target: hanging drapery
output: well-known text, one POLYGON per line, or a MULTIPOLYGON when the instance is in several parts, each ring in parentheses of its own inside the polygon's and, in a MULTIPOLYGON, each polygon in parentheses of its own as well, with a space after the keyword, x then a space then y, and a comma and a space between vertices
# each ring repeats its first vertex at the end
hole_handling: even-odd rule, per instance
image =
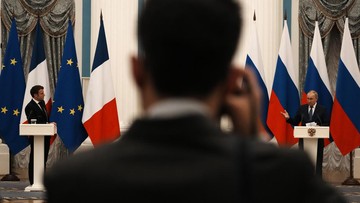
MULTIPOLYGON (((25 78, 29 70, 33 40, 35 31, 34 29, 39 18, 42 29, 44 33, 44 45, 48 64, 50 81, 50 86, 52 94, 56 83, 57 73, 60 66, 63 46, 67 29, 67 24, 69 19, 73 22, 75 22, 75 5, 74 0, 45 0, 41 1, 25 0, 2 0, 1 10, 2 26, 2 47, 6 47, 8 35, 8 31, 10 27, 12 18, 15 17, 20 40, 20 47, 24 64, 25 78)), ((1 50, 4 55, 5 49, 1 50)))
POLYGON ((360 1, 356 0, 302 0, 299 4, 299 15, 300 37, 299 61, 300 73, 300 82, 302 88, 304 80, 310 52, 316 17, 318 18, 320 32, 323 39, 324 52, 326 57, 331 86, 333 91, 335 86, 338 62, 340 53, 342 34, 344 29, 345 17, 348 16, 349 20, 349 26, 354 45, 357 55, 358 63, 360 58, 360 50, 359 52, 360 44, 359 40, 360 34, 360 1))
MULTIPOLYGON (((316 18, 318 20, 320 32, 322 38, 326 62, 330 83, 332 94, 334 95, 336 84, 337 73, 342 39, 342 35, 344 28, 345 18, 349 17, 349 26, 355 50, 359 64, 360 54, 360 0, 301 0, 299 3, 299 25, 300 29, 299 54, 299 78, 301 90, 303 89, 306 72, 312 44, 312 40, 314 32, 315 22, 316 18)), ((324 149, 324 159, 323 166, 324 174, 331 173, 328 178, 334 177, 345 178, 349 176, 349 156, 343 157, 334 142, 324 149)))
MULTIPOLYGON (((39 20, 43 33, 44 46, 50 82, 50 90, 52 97, 53 95, 57 79, 57 75, 60 68, 62 54, 69 20, 74 24, 75 20, 75 5, 74 0, 2 0, 1 5, 1 31, 2 37, 1 42, 3 48, 1 52, 2 56, 4 55, 7 44, 8 34, 10 27, 12 18, 15 18, 19 37, 20 47, 24 68, 25 77, 26 79, 29 72, 33 47, 37 21, 39 20)), ((60 139, 56 139, 50 149, 48 161, 50 165, 59 159, 68 154, 60 139)), ((26 168, 28 163, 30 149, 28 147, 14 157, 14 168, 26 168)))

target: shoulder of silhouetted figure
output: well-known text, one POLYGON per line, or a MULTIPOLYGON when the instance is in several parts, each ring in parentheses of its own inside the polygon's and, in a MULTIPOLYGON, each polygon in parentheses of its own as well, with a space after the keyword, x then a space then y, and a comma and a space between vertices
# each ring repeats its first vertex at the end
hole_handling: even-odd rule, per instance
POLYGON ((249 181, 251 183, 254 200, 254 202, 290 202, 294 203, 299 202, 307 203, 330 202, 336 203, 343 202, 347 202, 344 196, 332 185, 324 181, 315 174, 314 166, 309 157, 304 151, 285 147, 280 147, 273 144, 258 142, 255 141, 249 144, 250 151, 250 160, 249 177, 253 177, 249 181))

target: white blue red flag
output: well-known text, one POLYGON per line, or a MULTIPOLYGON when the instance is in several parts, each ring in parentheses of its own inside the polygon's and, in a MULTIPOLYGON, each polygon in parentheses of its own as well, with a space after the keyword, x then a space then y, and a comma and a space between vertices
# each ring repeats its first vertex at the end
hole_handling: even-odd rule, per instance
MULTIPOLYGON (((318 103, 326 108, 328 117, 330 117, 333 103, 333 97, 331 93, 331 89, 327 70, 324 52, 319 29, 318 24, 318 20, 315 23, 315 28, 313 40, 310 54, 310 58, 309 58, 307 71, 305 79, 304 89, 302 92, 302 103, 305 104, 307 103, 307 93, 311 90, 315 90, 318 94, 318 103)), ((325 146, 331 142, 332 138, 325 140, 325 146)), ((317 125, 324 125, 325 123, 320 123, 317 125)), ((326 123, 326 125, 329 125, 329 123, 326 123)), ((326 122, 328 121, 321 121, 326 122)))
POLYGON ((285 19, 284 25, 276 67, 273 85, 270 97, 267 121, 267 123, 271 131, 274 135, 279 145, 287 145, 291 146, 297 143, 298 139, 293 137, 293 126, 287 122, 281 113, 285 110, 289 113, 290 117, 293 117, 298 109, 300 104, 300 101, 298 85, 298 68, 294 66, 293 59, 292 50, 291 46, 289 33, 286 20, 285 19))
POLYGON ((246 63, 245 67, 251 70, 255 73, 262 95, 261 108, 261 112, 259 120, 260 126, 260 132, 263 136, 261 137, 266 140, 270 140, 273 136, 266 122, 267 120, 269 100, 268 91, 266 84, 265 76, 264 71, 262 57, 260 48, 258 38, 255 15, 254 14, 254 19, 253 23, 251 27, 250 40, 250 46, 249 51, 246 58, 246 63))
POLYGON ((349 29, 348 20, 346 17, 345 23, 343 37, 339 62, 335 96, 332 111, 330 127, 330 131, 335 143, 344 156, 360 145, 360 107, 359 103, 360 99, 360 73, 349 29))

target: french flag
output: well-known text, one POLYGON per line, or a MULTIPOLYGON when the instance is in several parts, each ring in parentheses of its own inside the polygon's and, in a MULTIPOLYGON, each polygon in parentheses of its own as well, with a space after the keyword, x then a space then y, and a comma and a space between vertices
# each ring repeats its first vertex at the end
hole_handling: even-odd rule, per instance
POLYGON ((360 74, 352 41, 349 29, 348 18, 346 18, 345 23, 339 63, 335 96, 332 110, 330 126, 330 131, 336 145, 344 156, 360 145, 360 107, 359 103, 360 99, 360 74))
POLYGON ((291 46, 289 33, 286 20, 284 20, 284 24, 277 63, 275 73, 273 85, 270 97, 267 121, 267 123, 271 131, 274 135, 279 145, 286 145, 291 146, 297 143, 298 139, 293 137, 293 128, 291 124, 287 123, 281 112, 287 111, 292 118, 298 109, 300 104, 300 100, 298 86, 298 69, 294 66, 291 46))
POLYGON ((103 23, 102 14, 101 15, 100 27, 98 40, 93 63, 93 66, 88 87, 82 120, 85 128, 94 146, 104 143, 113 141, 120 137, 120 131, 116 100, 113 86, 111 70, 108 52, 105 32, 103 23))
MULTIPOLYGON (((333 103, 333 97, 331 93, 330 84, 327 70, 321 37, 318 25, 318 20, 315 23, 315 28, 313 40, 310 54, 310 58, 308 63, 308 67, 305 80, 304 89, 302 93, 302 103, 305 104, 307 103, 307 92, 313 90, 317 91, 318 95, 318 103, 326 107, 327 115, 330 117, 333 103)), ((329 144, 332 140, 331 138, 329 139, 325 139, 325 146, 329 144)), ((319 125, 324 125, 320 123, 319 125)))
MULTIPOLYGON (((44 91, 45 95, 44 100, 46 105, 46 109, 48 113, 48 117, 50 116, 49 113, 51 110, 52 102, 50 88, 49 77, 46 58, 44 48, 42 35, 41 28, 38 21, 36 28, 36 33, 35 40, 33 48, 31 62, 27 79, 26 87, 21 114, 20 123, 27 123, 27 118, 25 113, 25 109, 26 105, 30 102, 32 98, 30 93, 30 89, 35 85, 41 85, 44 87, 44 91)), ((52 136, 52 140, 55 138, 52 136)))
POLYGON ((266 140, 267 141, 274 137, 273 136, 271 132, 266 123, 268 111, 269 101, 269 99, 267 87, 265 81, 263 64, 261 52, 258 40, 258 37, 256 25, 256 17, 254 13, 254 17, 253 19, 254 21, 251 27, 250 40, 250 46, 248 54, 246 58, 246 63, 245 68, 247 68, 253 71, 257 78, 258 83, 260 87, 262 93, 261 110, 260 119, 259 117, 260 123, 260 132, 262 135, 262 139, 266 140))

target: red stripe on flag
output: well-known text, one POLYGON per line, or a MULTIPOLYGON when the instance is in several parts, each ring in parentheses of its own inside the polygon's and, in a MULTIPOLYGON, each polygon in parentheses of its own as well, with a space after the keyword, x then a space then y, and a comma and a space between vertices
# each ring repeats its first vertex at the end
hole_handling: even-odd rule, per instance
POLYGON ((293 137, 293 128, 291 124, 287 123, 284 117, 282 116, 280 112, 284 112, 284 108, 282 106, 275 93, 272 91, 270 96, 272 99, 270 100, 268 113, 268 117, 267 123, 269 127, 273 133, 279 145, 288 145, 292 146, 298 142, 298 139, 293 137), (270 120, 269 117, 270 117, 272 118, 270 120))
POLYGON ((115 98, 103 106, 103 108, 97 112, 89 119, 84 123, 84 125, 92 142, 94 146, 107 142, 113 141, 119 137, 120 135, 120 131, 118 123, 119 123, 117 113, 114 113, 114 111, 117 111, 116 102, 115 98))

